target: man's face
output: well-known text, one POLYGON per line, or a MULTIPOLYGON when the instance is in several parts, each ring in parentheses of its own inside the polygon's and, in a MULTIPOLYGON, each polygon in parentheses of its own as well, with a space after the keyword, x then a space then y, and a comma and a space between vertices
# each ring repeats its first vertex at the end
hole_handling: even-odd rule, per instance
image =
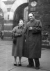
POLYGON ((35 20, 35 18, 32 14, 32 16, 29 16, 30 21, 35 20))

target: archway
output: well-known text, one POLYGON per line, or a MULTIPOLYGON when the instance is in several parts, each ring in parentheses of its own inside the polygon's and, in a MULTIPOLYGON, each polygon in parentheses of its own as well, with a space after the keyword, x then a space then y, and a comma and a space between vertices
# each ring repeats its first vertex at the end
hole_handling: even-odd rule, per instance
POLYGON ((15 27, 19 21, 19 19, 23 19, 24 15, 23 17, 24 13, 24 8, 28 6, 28 3, 23 3, 25 4, 20 5, 16 10, 14 14, 13 23, 15 27))
POLYGON ((6 12, 7 14, 7 9, 5 4, 3 3, 5 2, 0 1, 0 7, 2 10, 4 14, 4 19, 5 17, 6 12))
POLYGON ((11 11, 15 12, 16 9, 21 5, 28 2, 28 0, 16 0, 11 8, 11 11))

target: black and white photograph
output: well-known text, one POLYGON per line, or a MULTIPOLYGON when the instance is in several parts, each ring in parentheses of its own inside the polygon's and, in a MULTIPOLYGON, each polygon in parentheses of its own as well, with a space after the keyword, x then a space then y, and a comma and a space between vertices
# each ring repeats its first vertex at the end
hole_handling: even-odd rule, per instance
POLYGON ((0 71, 50 71, 50 0, 0 0, 0 71))

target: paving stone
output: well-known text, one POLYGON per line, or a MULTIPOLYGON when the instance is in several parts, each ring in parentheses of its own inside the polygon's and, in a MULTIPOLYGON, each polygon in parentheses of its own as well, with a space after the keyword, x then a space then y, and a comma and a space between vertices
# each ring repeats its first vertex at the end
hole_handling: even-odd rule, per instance
MULTIPOLYGON (((12 41, 5 40, 7 41, 3 40, 5 41, 0 40, 0 71, 50 71, 50 49, 45 49, 47 48, 43 49, 42 50, 41 56, 42 55, 40 59, 40 64, 41 68, 38 70, 37 70, 34 68, 28 68, 27 66, 28 62, 27 58, 22 57, 22 66, 21 67, 17 66, 16 67, 13 65, 14 61, 14 59, 12 55, 12 41)), ((17 60, 18 62, 18 57, 17 60)))

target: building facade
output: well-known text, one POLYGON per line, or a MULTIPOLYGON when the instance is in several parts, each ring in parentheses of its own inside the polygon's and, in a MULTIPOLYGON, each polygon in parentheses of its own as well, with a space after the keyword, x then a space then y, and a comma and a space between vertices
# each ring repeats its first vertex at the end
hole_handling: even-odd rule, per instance
MULTIPOLYGON (((15 26, 17 23, 16 20, 18 21, 21 18, 23 19, 23 10, 28 4, 27 4, 28 1, 27 0, 0 0, 0 8, 3 12, 4 15, 3 15, 3 19, 4 19, 3 26, 2 28, 4 32, 5 37, 8 34, 12 31, 13 26, 15 26), (6 32, 7 34, 5 35, 6 32), (17 19, 17 18, 19 18, 17 19), (17 16, 18 15, 18 16, 17 16), (15 21, 15 22, 14 22, 15 21), (8 32, 8 33, 7 32, 8 32)), ((3 21, 3 20, 2 20, 3 21)), ((0 21, 1 22, 1 21, 0 21)))
MULTIPOLYGON (((16 26, 20 18, 24 20, 24 21, 28 21, 28 14, 29 12, 33 12, 36 18, 36 19, 40 19, 42 21, 43 29, 43 30, 48 31, 50 32, 50 0, 0 0, 0 9, 2 9, 3 14, 2 18, 4 19, 4 23, 3 27, 4 25, 4 30, 6 30, 6 29, 10 31, 12 30, 13 26, 16 26), (12 23, 12 21, 13 21, 13 22, 12 23), (10 25, 11 25, 11 26, 10 27, 10 25), (8 27, 8 28, 7 29, 7 27, 8 27)), ((1 12, 0 15, 1 16, 1 12)), ((0 17, 0 18, 1 18, 2 17, 0 17)), ((1 22, 1 21, 0 20, 0 22, 1 22)))

